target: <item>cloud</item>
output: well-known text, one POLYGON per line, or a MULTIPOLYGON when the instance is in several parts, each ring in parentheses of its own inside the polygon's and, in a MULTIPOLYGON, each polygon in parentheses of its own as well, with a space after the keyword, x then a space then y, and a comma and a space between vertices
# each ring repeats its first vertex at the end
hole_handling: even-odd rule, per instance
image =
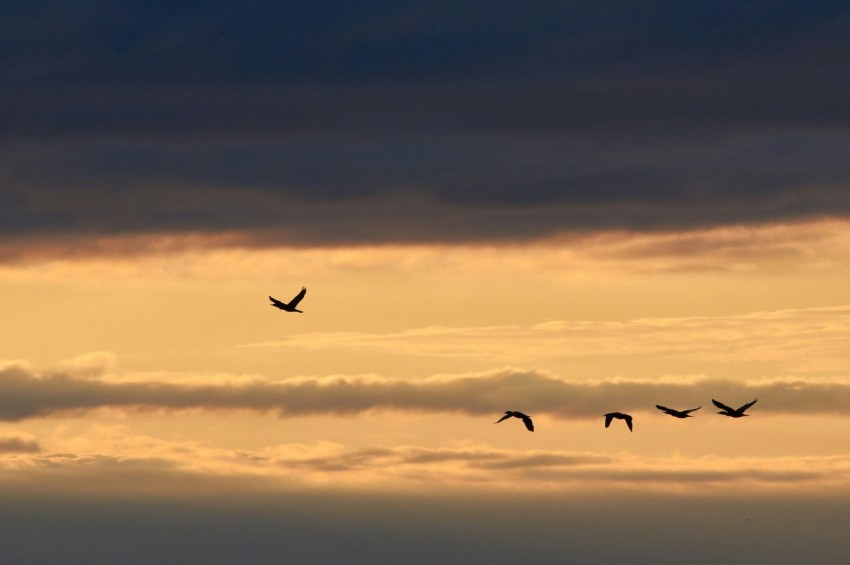
POLYGON ((829 366, 841 374, 846 364, 850 341, 850 306, 756 312, 742 315, 669 318, 645 318, 622 321, 553 321, 530 326, 460 327, 428 327, 393 333, 373 334, 361 332, 313 333, 290 335, 286 340, 243 345, 248 348, 323 350, 335 348, 386 354, 487 359, 510 363, 522 363, 550 357, 616 357, 648 355, 707 361, 747 362, 768 361, 783 363, 791 372, 804 372, 829 366))
POLYGON ((59 365, 60 369, 70 376, 80 378, 84 378, 88 376, 98 377, 115 369, 118 360, 117 355, 112 352, 102 351, 97 352, 93 352, 62 361, 59 365))
POLYGON ((768 486, 829 482, 834 485, 846 485, 850 476, 850 461, 845 457, 714 458, 643 457, 625 454, 615 456, 563 451, 514 451, 480 447, 454 448, 427 448, 407 446, 346 450, 341 447, 317 457, 288 458, 285 454, 269 457, 269 462, 289 471, 296 470, 318 473, 345 474, 374 473, 388 480, 402 479, 416 481, 427 475, 429 481, 451 484, 478 483, 484 485, 521 484, 523 488, 573 488, 578 484, 592 485, 601 484, 629 489, 639 484, 641 488, 654 484, 663 489, 679 486, 709 486, 722 484, 729 488, 749 484, 768 486))
MULTIPOLYGON (((845 186, 850 170, 843 148, 849 144, 845 134, 816 132, 745 134, 696 139, 622 134, 614 142, 601 135, 565 133, 540 140, 532 137, 456 138, 449 136, 371 138, 341 138, 196 147, 177 144, 118 144, 106 141, 0 146, 0 166, 5 182, 0 190, 0 235, 14 244, 63 246, 75 254, 109 252, 107 241, 124 241, 127 249, 146 243, 149 254, 191 243, 202 235, 206 244, 298 247, 387 244, 433 244, 533 242, 571 233, 627 232, 674 232, 744 224, 761 224, 849 216, 850 203, 845 186)), ((7 261, 22 252, 11 245, 3 251, 7 261)))
POLYGON ((105 237, 149 236, 152 253, 164 237, 237 233, 253 242, 293 246, 536 241, 573 231, 671 231, 849 215, 850 211, 845 60, 850 56, 843 33, 849 10, 835 2, 818 2, 817 9, 794 0, 766 15, 730 1, 699 1, 685 13, 669 1, 648 7, 608 2, 550 3, 518 12, 509 3, 487 8, 381 2, 342 9, 333 2, 311 7, 264 4, 238 10, 223 2, 189 3, 165 15, 142 5, 125 6, 118 17, 111 5, 94 1, 83 16, 57 7, 17 6, 0 26, 0 40, 8 55, 0 71, 0 237, 13 241, 0 255, 15 253, 16 243, 83 240, 94 253, 105 237))
POLYGON ((278 492, 331 489, 343 492, 366 489, 381 493, 447 490, 483 494, 497 490, 508 493, 598 491, 640 492, 649 489, 660 493, 683 492, 704 496, 707 489, 730 492, 766 492, 782 489, 800 492, 832 491, 850 494, 850 461, 847 456, 720 457, 642 456, 626 453, 611 455, 561 450, 515 450, 478 446, 427 447, 406 445, 351 448, 328 442, 276 445, 256 450, 233 450, 196 443, 125 435, 123 440, 112 438, 112 443, 102 444, 109 452, 23 452, 0 460, 0 492, 16 483, 23 488, 61 489, 65 492, 160 494, 202 494, 208 491, 278 492), (133 451, 139 445, 148 446, 141 454, 133 451))
POLYGON ((235 450, 186 441, 137 437, 119 429, 96 449, 0 456, 0 493, 5 497, 0 516, 10 539, 4 551, 12 560, 26 562, 34 555, 54 561, 86 563, 95 554, 116 562, 132 550, 129 562, 174 561, 238 561, 248 555, 260 562, 269 558, 326 562, 352 561, 339 551, 339 543, 361 563, 384 559, 390 543, 393 555, 407 562, 467 562, 488 554, 495 563, 509 555, 541 562, 562 562, 566 553, 584 563, 626 561, 651 540, 654 561, 674 563, 704 544, 703 555, 719 561, 770 556, 773 562, 839 555, 846 546, 844 529, 850 485, 850 463, 847 456, 689 458, 678 455, 647 457, 624 453, 609 455, 567 450, 505 449, 471 444, 437 447, 376 445, 357 448, 326 442, 272 445, 261 449, 235 450), (45 528, 58 531, 47 548, 34 542, 45 528), (742 539, 742 547, 729 550, 715 540, 742 539), (800 548, 800 539, 819 541, 814 547, 800 548), (145 543, 135 548, 140 539, 157 539, 156 549, 145 543), (336 539, 331 553, 323 553, 328 538, 336 539), (753 551, 754 535, 765 546, 753 551), (672 531, 681 544, 669 541, 672 531))
POLYGON ((546 414, 565 419, 596 418, 614 406, 622 410, 653 410, 656 402, 677 405, 707 404, 709 399, 716 398, 728 404, 744 403, 756 397, 761 400, 754 410, 766 414, 850 415, 850 385, 842 381, 831 382, 783 379, 750 383, 716 379, 692 380, 682 383, 618 380, 594 382, 572 382, 541 372, 517 369, 507 369, 474 375, 440 376, 419 380, 373 377, 309 377, 277 382, 260 380, 247 384, 180 384, 154 381, 118 382, 75 377, 61 372, 37 374, 21 366, 11 366, 0 371, 0 420, 17 421, 29 418, 78 413, 100 408, 179 410, 242 410, 277 413, 284 418, 305 415, 349 415, 378 410, 493 415, 508 409, 521 409, 532 414, 546 414))
POLYGON ((346 245, 322 247, 278 247, 287 237, 273 230, 237 232, 75 236, 69 234, 34 238, 0 237, 0 268, 5 276, 34 279, 89 280, 96 279, 231 278, 234 271, 244 278, 278 278, 296 271, 305 276, 374 271, 425 272, 436 275, 546 275, 569 280, 605 276, 708 273, 788 275, 789 264, 798 272, 813 275, 839 272, 850 258, 850 221, 821 219, 813 221, 755 226, 742 225, 684 231, 642 232, 620 231, 572 232, 537 241, 474 243, 346 245))
POLYGON ((510 3, 460 9, 445 1, 424 7, 414 2, 377 2, 343 9, 334 1, 296 9, 285 4, 259 3, 241 11, 223 2, 189 4, 167 14, 139 5, 126 5, 123 18, 98 1, 84 15, 30 6, 16 8, 1 32, 10 55, 0 74, 0 84, 16 85, 2 90, 5 130, 17 135, 74 136, 163 133, 217 137, 233 134, 293 135, 319 131, 401 130, 419 132, 437 128, 466 131, 530 129, 548 131, 612 124, 622 127, 671 121, 688 127, 736 124, 846 124, 847 112, 841 96, 847 50, 842 33, 848 9, 835 2, 817 2, 816 10, 803 2, 788 2, 768 15, 729 1, 699 1, 684 14, 671 2, 661 2, 649 8, 609 2, 544 3, 518 13, 510 3), (62 96, 54 96, 56 85, 63 85, 62 96))
POLYGON ((39 453, 41 448, 38 442, 30 438, 17 435, 0 435, 0 453, 39 453))

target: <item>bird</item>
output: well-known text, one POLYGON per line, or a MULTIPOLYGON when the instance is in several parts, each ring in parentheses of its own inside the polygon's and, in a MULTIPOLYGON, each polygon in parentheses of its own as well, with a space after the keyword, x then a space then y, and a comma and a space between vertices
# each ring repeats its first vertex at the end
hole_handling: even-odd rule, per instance
POLYGON ((713 404, 722 410, 716 413, 735 418, 745 417, 750 415, 744 413, 747 409, 756 403, 757 399, 754 400, 736 409, 734 409, 716 400, 712 399, 713 404))
POLYGON ((611 422, 614 418, 626 420, 625 421, 630 431, 633 431, 632 416, 630 415, 618 412, 613 412, 605 414, 605 427, 608 428, 611 422))
POLYGON ((665 407, 660 405, 656 405, 657 408, 665 413, 678 418, 682 418, 693 417, 690 413, 694 411, 699 410, 702 406, 692 409, 681 410, 681 411, 665 407))
POLYGON ((301 290, 290 302, 286 303, 280 301, 270 296, 268 297, 272 302, 272 306, 288 312, 304 313, 296 308, 300 301, 304 298, 307 288, 302 286, 301 290))
POLYGON ((501 422, 508 418, 513 417, 520 418, 523 422, 528 431, 533 432, 534 430, 534 426, 532 421, 530 417, 521 412, 517 411, 506 411, 504 415, 496 422, 493 422, 496 424, 501 422))

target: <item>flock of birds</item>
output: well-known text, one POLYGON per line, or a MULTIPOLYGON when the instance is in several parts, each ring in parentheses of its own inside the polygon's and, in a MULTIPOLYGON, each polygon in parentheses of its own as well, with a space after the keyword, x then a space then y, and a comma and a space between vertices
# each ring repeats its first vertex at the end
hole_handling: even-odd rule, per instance
MULTIPOLYGON (((716 413, 733 418, 739 418, 750 415, 744 412, 756 403, 757 399, 743 405, 735 409, 712 398, 712 403, 721 410, 716 413)), ((528 431, 534 432, 534 425, 532 419, 527 415, 518 411, 506 411, 504 415, 495 423, 499 423, 509 418, 513 417, 521 419, 528 431)), ((605 427, 608 428, 614 419, 619 419, 624 420, 630 431, 633 431, 633 417, 628 414, 620 412, 612 412, 604 414, 605 422, 605 427)), ((701 409, 701 406, 695 408, 683 410, 677 410, 660 405, 656 405, 656 408, 669 415, 681 419, 692 417, 691 412, 701 409)))
MULTIPOLYGON (((716 413, 733 418, 740 418, 749 415, 744 412, 756 403, 757 399, 743 405, 736 409, 730 407, 712 398, 712 403, 721 410, 716 413)), ((285 303, 270 296, 271 305, 284 311, 302 313, 297 307, 306 294, 307 288, 303 286, 299 293, 287 303, 285 303)), ((614 419, 624 420, 629 430, 633 432, 633 416, 620 412, 609 412, 604 415, 606 429, 614 419)), ((521 419, 528 431, 533 432, 534 426, 532 419, 527 415, 518 411, 508 411, 495 423, 497 424, 511 417, 521 419)), ((693 409, 677 410, 656 404, 656 408, 671 416, 682 419, 692 417, 691 413, 700 409, 701 405, 693 409)))

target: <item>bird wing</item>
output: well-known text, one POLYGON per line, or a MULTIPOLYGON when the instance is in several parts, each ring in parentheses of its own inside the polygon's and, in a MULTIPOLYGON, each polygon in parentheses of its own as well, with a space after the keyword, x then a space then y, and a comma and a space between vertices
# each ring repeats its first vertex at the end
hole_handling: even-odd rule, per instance
POLYGON ((656 405, 656 408, 668 414, 672 414, 670 413, 674 411, 672 409, 659 405, 656 405))
POLYGON ((740 407, 737 411, 742 413, 757 402, 756 398, 755 400, 740 407))
POLYGON ((632 417, 629 415, 624 415, 624 418, 628 427, 630 430, 631 431, 633 430, 632 417))
POLYGON ((506 419, 511 417, 511 414, 505 414, 496 422, 494 423, 499 423, 505 420, 506 419))
POLYGON ((287 306, 291 308, 295 308, 298 304, 304 297, 306 293, 306 287, 302 287, 301 291, 289 302, 287 306))
POLYGON ((532 432, 534 431, 534 426, 532 421, 530 417, 526 416, 522 416, 522 420, 528 430, 532 432))
POLYGON ((717 407, 723 410, 730 412, 734 412, 734 410, 730 407, 716 400, 712 399, 712 403, 717 407))
POLYGON ((689 409, 682 411, 686 414, 688 414, 694 411, 700 410, 701 406, 698 407, 693 409, 689 409))
POLYGON ((614 416, 614 415, 610 413, 605 415, 605 427, 608 428, 614 416))
POLYGON ((279 308, 280 308, 286 305, 282 302, 270 296, 269 295, 269 299, 272 301, 272 305, 273 305, 279 308))

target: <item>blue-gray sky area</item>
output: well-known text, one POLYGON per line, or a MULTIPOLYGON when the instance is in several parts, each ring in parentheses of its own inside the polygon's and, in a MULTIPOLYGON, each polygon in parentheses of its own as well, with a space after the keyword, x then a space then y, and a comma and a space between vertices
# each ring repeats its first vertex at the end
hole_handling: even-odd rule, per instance
POLYGON ((545 496, 489 498, 469 497, 461 503, 440 496, 391 498, 378 495, 292 495, 221 495, 215 500, 192 497, 118 497, 112 501, 75 495, 59 495, 50 503, 6 496, 0 519, 4 534, 4 555, 17 562, 91 563, 93 554, 102 557, 97 562, 148 563, 180 563, 291 562, 325 564, 346 563, 513 563, 517 562, 602 564, 618 563, 693 564, 738 563, 843 563, 846 559, 847 506, 825 498, 796 503, 792 514, 787 502, 767 499, 683 499, 673 496, 612 496, 605 501, 545 496), (801 537, 811 541, 803 545, 797 542, 801 537))
POLYGON ((531 6, 510 2, 457 3, 451 2, 259 2, 246 6, 220 2, 93 2, 82 5, 48 2, 14 3, 0 24, 0 234, 16 239, 128 234, 235 232, 244 243, 259 245, 332 245, 367 243, 527 241, 562 233, 604 229, 661 230, 847 215, 850 210, 850 111, 847 106, 850 10, 844 2, 542 2, 531 6))

